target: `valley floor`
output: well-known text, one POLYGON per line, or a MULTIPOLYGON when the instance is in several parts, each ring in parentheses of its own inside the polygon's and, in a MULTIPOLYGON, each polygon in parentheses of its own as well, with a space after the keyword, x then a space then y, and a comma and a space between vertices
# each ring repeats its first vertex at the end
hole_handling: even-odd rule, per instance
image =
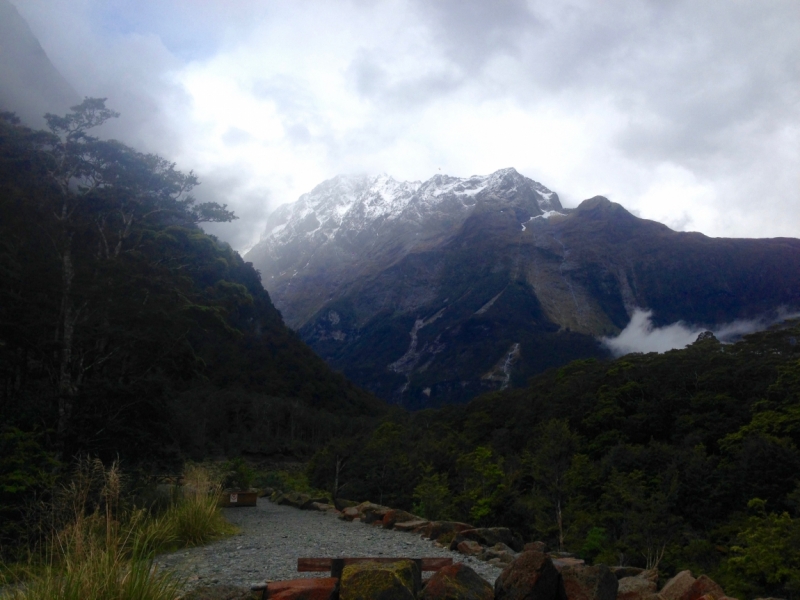
POLYGON ((493 565, 441 548, 415 534, 383 529, 360 523, 345 522, 325 513, 299 510, 291 507, 276 505, 261 497, 256 508, 223 509, 224 516, 241 530, 239 534, 207 545, 160 556, 157 561, 159 567, 174 569, 188 580, 188 587, 225 585, 247 587, 268 580, 280 580, 329 575, 325 573, 296 573, 297 557, 373 556, 422 557, 452 557, 455 562, 465 562, 493 585, 501 570, 493 565))

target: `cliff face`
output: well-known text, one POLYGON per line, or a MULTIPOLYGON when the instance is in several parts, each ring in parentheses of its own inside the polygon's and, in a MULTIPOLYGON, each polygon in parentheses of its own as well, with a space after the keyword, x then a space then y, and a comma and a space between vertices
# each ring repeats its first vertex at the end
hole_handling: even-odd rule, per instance
POLYGON ((70 106, 80 103, 80 97, 53 65, 27 23, 8 0, 0 0, 0 110, 15 112, 26 125, 37 128, 44 127, 43 115, 48 112, 56 114, 64 114, 70 106))
POLYGON ((385 399, 414 408, 464 401, 485 390, 524 384, 531 375, 577 358, 605 356, 596 337, 615 334, 626 326, 636 307, 652 309, 656 325, 680 320, 710 326, 800 305, 800 240, 713 240, 698 233, 677 233, 658 223, 639 219, 601 196, 585 201, 575 210, 563 210, 555 193, 508 168, 486 177, 463 179, 436 177, 424 183, 398 183, 386 178, 339 178, 326 182, 294 204, 277 209, 263 241, 246 256, 261 271, 263 282, 290 325, 330 364, 385 399))

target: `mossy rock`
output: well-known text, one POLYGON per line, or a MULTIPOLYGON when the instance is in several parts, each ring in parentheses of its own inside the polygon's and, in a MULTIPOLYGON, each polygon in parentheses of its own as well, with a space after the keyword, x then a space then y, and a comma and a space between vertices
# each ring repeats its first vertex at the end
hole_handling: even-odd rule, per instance
POLYGON ((397 562, 387 563, 364 562, 344 566, 340 582, 340 600, 414 600, 421 586, 421 575, 418 565, 412 560, 402 560, 397 562))

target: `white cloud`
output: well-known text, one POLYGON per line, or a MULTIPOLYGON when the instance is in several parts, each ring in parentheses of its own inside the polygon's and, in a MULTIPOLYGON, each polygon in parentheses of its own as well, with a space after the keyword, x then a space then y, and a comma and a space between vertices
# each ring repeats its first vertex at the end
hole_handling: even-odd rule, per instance
POLYGON ((246 218, 214 230, 242 249, 257 238, 269 207, 294 200, 324 179, 341 172, 387 172, 400 179, 426 179, 438 171, 465 176, 511 166, 556 190, 569 206, 601 193, 644 217, 717 236, 800 236, 800 36, 800 17, 794 0, 765 3, 699 1, 641 2, 567 0, 423 2, 418 0, 289 1, 145 0, 138 2, 87 0, 18 0, 19 7, 56 65, 81 94, 105 96, 124 117, 108 131, 137 147, 166 155, 185 170, 194 169, 212 192, 246 218))
MULTIPOLYGON (((700 334, 709 330, 709 328, 688 324, 681 321, 662 327, 655 327, 652 322, 653 313, 649 310, 636 309, 625 329, 618 336, 601 338, 601 343, 609 349, 616 357, 635 352, 655 352, 662 353, 670 350, 683 348, 695 342, 700 334)), ((776 315, 766 316, 750 320, 738 320, 731 323, 716 326, 711 331, 720 342, 732 342, 744 335, 763 330, 775 323, 800 316, 779 311, 776 315)))

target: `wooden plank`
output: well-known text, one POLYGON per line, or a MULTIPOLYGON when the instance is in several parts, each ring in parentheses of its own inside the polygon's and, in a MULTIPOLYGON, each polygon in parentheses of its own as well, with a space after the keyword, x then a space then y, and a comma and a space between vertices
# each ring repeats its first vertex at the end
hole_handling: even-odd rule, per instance
POLYGON ((401 560, 414 560, 419 562, 422 571, 437 571, 442 568, 453 564, 453 558, 426 558, 416 559, 405 557, 344 557, 336 559, 328 558, 298 558, 297 572, 318 572, 331 570, 334 565, 334 561, 339 562, 342 566, 364 562, 391 563, 401 560))
POLYGON ((298 558, 297 571, 300 572, 318 572, 330 570, 332 563, 332 558, 298 558))

